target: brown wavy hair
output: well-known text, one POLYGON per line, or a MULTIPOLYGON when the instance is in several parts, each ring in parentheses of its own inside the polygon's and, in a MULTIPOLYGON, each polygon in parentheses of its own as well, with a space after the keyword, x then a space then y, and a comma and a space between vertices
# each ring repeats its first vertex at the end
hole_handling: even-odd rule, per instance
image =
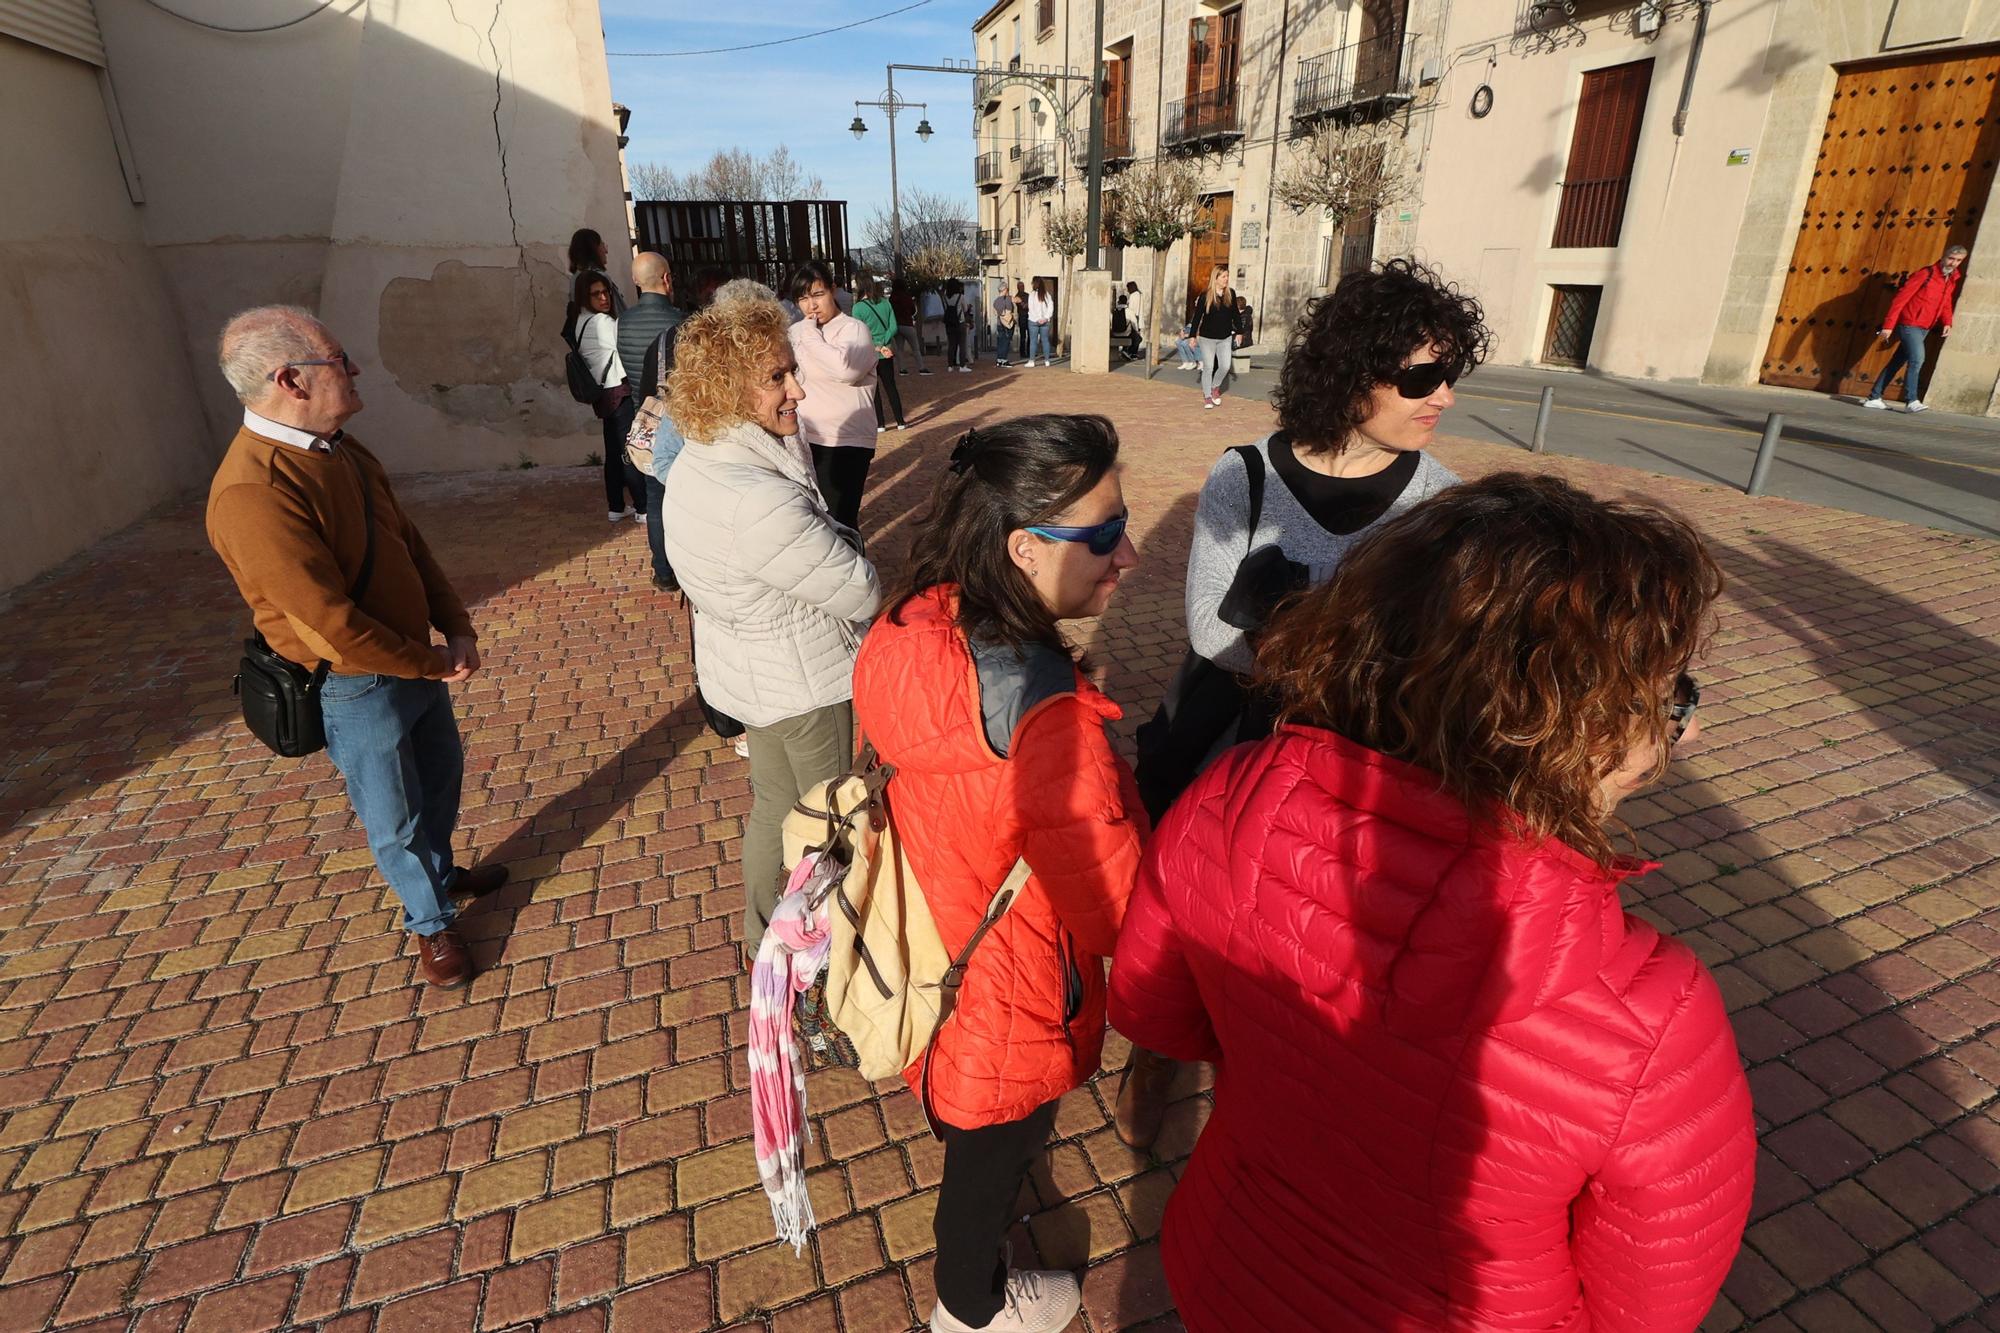
POLYGON ((1598 787, 1634 746, 1649 741, 1659 747, 1654 779, 1664 770, 1670 735, 1664 701, 1711 631, 1722 574, 1695 530, 1680 517, 1652 505, 1601 501, 1554 477, 1504 472, 1450 489, 1380 526, 1349 553, 1333 579, 1282 608, 1258 646, 1259 670, 1275 693, 1282 720, 1327 727, 1350 740, 1428 771, 1477 818, 1531 841, 1555 837, 1606 867, 1616 857, 1598 787))
POLYGON ((690 443, 711 443, 723 429, 749 419, 749 395, 754 384, 768 373, 772 356, 789 356, 788 319, 781 307, 769 299, 714 304, 686 320, 675 335, 673 368, 667 379, 670 415, 679 432, 690 443))

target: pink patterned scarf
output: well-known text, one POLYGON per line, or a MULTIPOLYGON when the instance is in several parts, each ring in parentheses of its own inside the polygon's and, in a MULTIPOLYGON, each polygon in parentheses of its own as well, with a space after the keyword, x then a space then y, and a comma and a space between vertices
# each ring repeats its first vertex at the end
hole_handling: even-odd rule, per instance
POLYGON ((761 1182, 768 1195, 778 1238, 792 1243, 798 1252, 816 1222, 805 1180, 803 1146, 806 1113, 804 1067, 793 1038, 791 1014, 794 997, 812 987, 826 963, 830 944, 823 882, 838 873, 838 865, 811 850, 799 858, 758 949, 753 969, 747 1050, 752 1104, 755 1154, 761 1182))

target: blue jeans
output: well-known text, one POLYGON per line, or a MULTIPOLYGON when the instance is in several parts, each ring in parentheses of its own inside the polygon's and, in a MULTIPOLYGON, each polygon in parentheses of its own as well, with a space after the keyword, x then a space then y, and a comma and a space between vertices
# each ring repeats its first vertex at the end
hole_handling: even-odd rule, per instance
POLYGON ((1909 325, 1897 325, 1894 331, 1897 346, 1872 388, 1870 398, 1881 399, 1898 371, 1907 364, 1904 380, 1905 402, 1921 398, 1921 376, 1926 357, 1925 338, 1929 330, 1909 325))
POLYGON ((997 347, 996 360, 1005 362, 1011 359, 1013 345, 1014 329, 1004 325, 999 325, 997 331, 997 347))
POLYGON ((1028 360, 1032 361, 1038 357, 1046 361, 1052 359, 1050 328, 1049 321, 1029 323, 1029 351, 1028 360))
POLYGON ((435 935, 450 926, 456 913, 447 894, 455 872, 450 845, 459 809, 464 757, 448 690, 443 682, 372 675, 328 675, 320 695, 329 757, 346 780, 350 802, 363 825, 375 863, 404 906, 404 928, 421 936, 435 935))
POLYGON ((1200 354, 1188 336, 1183 336, 1176 341, 1176 351, 1183 363, 1198 363, 1200 359, 1200 354))

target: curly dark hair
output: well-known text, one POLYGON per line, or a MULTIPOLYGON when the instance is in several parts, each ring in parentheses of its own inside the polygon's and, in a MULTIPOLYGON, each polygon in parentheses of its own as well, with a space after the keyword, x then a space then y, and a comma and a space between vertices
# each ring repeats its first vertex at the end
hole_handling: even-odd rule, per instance
POLYGON ((1377 527, 1346 556, 1333 578, 1283 608, 1258 647, 1258 667, 1285 721, 1326 727, 1366 747, 1426 770, 1477 817, 1532 840, 1555 837, 1606 867, 1616 856, 1597 788, 1637 742, 1654 746, 1656 780, 1671 744, 1664 700, 1711 633, 1723 576, 1701 537, 1685 519, 1653 504, 1603 501, 1557 478, 1501 472, 1451 488, 1377 527))
POLYGON ((1401 369, 1408 355, 1427 344, 1435 345, 1441 360, 1457 361, 1457 375, 1467 374, 1488 356, 1491 339, 1479 302, 1418 261, 1393 257, 1377 269, 1347 274, 1330 293, 1309 302, 1293 329, 1278 385, 1271 396, 1282 428, 1300 450, 1339 453, 1368 415, 1372 391, 1401 369))

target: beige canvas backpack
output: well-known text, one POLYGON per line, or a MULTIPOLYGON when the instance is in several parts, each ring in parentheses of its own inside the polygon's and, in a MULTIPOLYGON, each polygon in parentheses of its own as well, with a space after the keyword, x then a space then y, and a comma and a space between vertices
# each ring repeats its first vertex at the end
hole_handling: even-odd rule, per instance
POLYGON ((967 964, 986 934, 1017 898, 1031 872, 1020 860, 991 899, 982 922, 955 959, 945 948, 927 902, 896 836, 887 793, 893 768, 880 762, 865 742, 860 760, 849 775, 811 787, 787 817, 784 827, 785 861, 789 867, 807 850, 818 849, 847 865, 829 890, 828 915, 831 943, 825 981, 827 1017, 855 1046, 860 1074, 872 1080, 896 1078, 921 1057, 952 1012, 967 964))

